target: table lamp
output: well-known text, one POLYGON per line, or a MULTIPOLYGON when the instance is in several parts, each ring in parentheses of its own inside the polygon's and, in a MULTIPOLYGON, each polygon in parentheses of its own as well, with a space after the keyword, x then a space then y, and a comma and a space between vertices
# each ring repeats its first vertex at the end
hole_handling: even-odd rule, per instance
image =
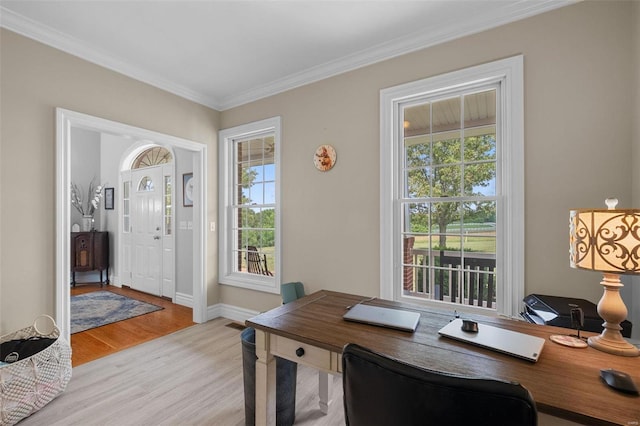
POLYGON ((620 323, 626 319, 628 311, 618 291, 624 286, 620 281, 620 274, 640 274, 640 209, 615 209, 618 199, 606 199, 607 209, 583 209, 570 211, 570 267, 599 271, 603 272, 604 277, 602 282, 604 293, 597 306, 597 312, 604 321, 604 331, 598 336, 588 338, 589 346, 608 353, 625 356, 638 356, 640 351, 622 337, 620 323))

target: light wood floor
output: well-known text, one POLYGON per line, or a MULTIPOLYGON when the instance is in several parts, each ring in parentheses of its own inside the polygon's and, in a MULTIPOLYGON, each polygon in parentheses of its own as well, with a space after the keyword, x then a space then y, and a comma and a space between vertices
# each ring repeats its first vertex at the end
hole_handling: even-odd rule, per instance
MULTIPOLYGON (((244 426, 244 393, 240 331, 231 320, 219 318, 203 324, 199 324, 84 364, 73 368, 71 380, 63 393, 39 411, 20 422, 18 426, 156 426, 210 425, 221 426, 244 426)), ((321 414, 318 404, 318 372, 299 364, 297 379, 296 414, 295 425, 316 426, 344 425, 343 397, 341 376, 333 376, 333 401, 326 416, 321 414)), ((578 424, 539 413, 539 426, 575 426, 578 424)))
MULTIPOLYGON (((65 392, 33 415, 20 422, 18 426, 57 426, 80 425, 87 426, 204 425, 237 426, 244 425, 244 395, 240 330, 230 320, 219 318, 203 324, 199 324, 160 338, 73 368, 72 377, 65 392)), ((328 426, 344 424, 341 378, 333 375, 334 399, 326 416, 322 415, 318 406, 317 390, 318 382, 317 371, 300 365, 298 371, 295 425, 311 425, 328 426)))
POLYGON ((192 318, 192 309, 184 306, 174 304, 169 300, 133 290, 124 287, 106 286, 89 284, 85 285, 78 285, 70 290, 72 295, 104 290, 109 291, 163 307, 164 309, 123 321, 118 322, 71 335, 72 357, 72 365, 76 367, 85 363, 157 338, 187 327, 194 325, 192 318))

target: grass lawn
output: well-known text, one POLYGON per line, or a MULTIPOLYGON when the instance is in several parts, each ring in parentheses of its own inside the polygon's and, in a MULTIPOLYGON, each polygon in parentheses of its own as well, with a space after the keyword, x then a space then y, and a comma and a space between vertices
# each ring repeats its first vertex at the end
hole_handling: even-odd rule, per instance
MULTIPOLYGON (((475 233, 469 236, 462 237, 464 239, 463 244, 464 250, 467 251, 489 253, 496 253, 496 243, 495 232, 492 233, 475 233)), ((461 237, 448 235, 446 244, 448 249, 459 251, 461 247, 461 237)), ((413 248, 420 249, 429 249, 429 236, 416 236, 413 248)), ((438 236, 433 236, 434 249, 437 249, 438 240, 438 236)))
MULTIPOLYGON (((496 249, 496 243, 495 232, 477 232, 464 237, 464 249, 468 252, 495 253, 496 249)), ((263 247, 258 250, 262 253, 267 255, 267 264, 269 271, 273 273, 275 269, 274 247, 263 247)), ((429 249, 429 236, 415 236, 414 249, 429 249)), ((448 235, 447 238, 447 248, 458 251, 460 248, 460 243, 461 237, 448 235)), ((438 241, 438 237, 434 235, 433 240, 436 245, 438 241)))

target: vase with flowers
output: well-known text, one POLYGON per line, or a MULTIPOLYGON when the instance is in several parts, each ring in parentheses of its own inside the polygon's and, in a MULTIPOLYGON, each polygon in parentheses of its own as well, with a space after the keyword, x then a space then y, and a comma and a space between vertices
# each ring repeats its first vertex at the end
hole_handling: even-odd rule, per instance
POLYGON ((94 214, 99 206, 103 196, 103 191, 105 184, 95 186, 95 178, 91 180, 88 188, 86 201, 83 197, 83 192, 82 187, 72 182, 71 185, 71 204, 82 216, 82 222, 81 231, 89 231, 94 230, 94 214))

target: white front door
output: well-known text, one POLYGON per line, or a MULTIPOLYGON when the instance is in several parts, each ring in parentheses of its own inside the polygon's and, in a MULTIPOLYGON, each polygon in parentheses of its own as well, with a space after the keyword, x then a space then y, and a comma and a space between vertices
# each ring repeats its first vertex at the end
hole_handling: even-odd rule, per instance
POLYGON ((162 166, 135 170, 131 171, 132 192, 131 196, 132 200, 132 230, 132 262, 131 267, 132 277, 131 288, 155 295, 162 295, 162 274, 163 210, 163 199, 162 166))

